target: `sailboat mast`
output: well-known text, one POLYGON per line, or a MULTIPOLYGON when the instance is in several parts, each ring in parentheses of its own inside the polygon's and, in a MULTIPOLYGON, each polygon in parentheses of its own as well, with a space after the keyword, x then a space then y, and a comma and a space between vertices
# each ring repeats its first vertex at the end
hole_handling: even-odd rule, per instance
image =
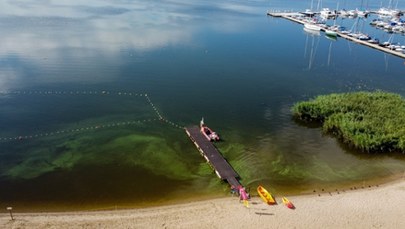
MULTIPOLYGON (((337 2, 336 13, 340 12, 339 11, 339 2, 337 2)), ((332 25, 336 26, 336 24, 337 14, 334 18, 334 24, 332 25)))

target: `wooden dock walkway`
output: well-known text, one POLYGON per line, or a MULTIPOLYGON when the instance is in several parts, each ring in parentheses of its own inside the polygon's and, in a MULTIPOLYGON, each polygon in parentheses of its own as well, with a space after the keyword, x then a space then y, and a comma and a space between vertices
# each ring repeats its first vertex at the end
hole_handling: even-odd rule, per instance
POLYGON ((186 127, 185 130, 187 134, 191 140, 195 145, 200 152, 200 153, 206 160, 214 170, 216 174, 220 179, 228 182, 232 186, 236 188, 241 186, 239 180, 239 176, 230 165, 213 144, 213 143, 207 140, 200 131, 200 128, 197 126, 192 126, 190 127, 186 127))
MULTIPOLYGON (((384 47, 380 46, 377 44, 373 44, 369 42, 357 39, 357 38, 349 36, 340 32, 336 32, 338 36, 350 41, 355 42, 355 43, 370 47, 389 54, 405 59, 405 54, 401 52, 389 49, 389 48, 384 47)), ((267 15, 274 17, 280 17, 301 24, 305 24, 305 22, 294 16, 301 13, 281 12, 269 12, 271 11, 267 12, 267 15)), ((321 31, 325 32, 325 28, 321 28, 321 31)))

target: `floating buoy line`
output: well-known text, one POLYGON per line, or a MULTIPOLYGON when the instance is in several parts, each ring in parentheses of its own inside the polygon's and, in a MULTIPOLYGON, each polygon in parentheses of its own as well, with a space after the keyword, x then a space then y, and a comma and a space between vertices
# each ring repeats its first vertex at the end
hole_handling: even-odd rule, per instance
POLYGON ((77 90, 63 91, 41 90, 26 91, 22 90, 17 90, 15 91, 0 91, 0 96, 15 95, 71 95, 113 95, 120 96, 137 97, 141 97, 145 98, 148 104, 150 105, 157 117, 157 118, 144 119, 140 120, 134 120, 100 124, 78 128, 67 129, 50 132, 31 134, 26 134, 17 136, 9 137, 0 137, 0 142, 15 141, 34 139, 53 136, 72 133, 78 133, 88 131, 92 131, 110 128, 127 126, 150 122, 159 121, 180 129, 184 129, 184 127, 175 123, 170 121, 163 117, 148 95, 149 94, 143 93, 123 92, 105 91, 107 90, 97 91, 81 91, 77 90))

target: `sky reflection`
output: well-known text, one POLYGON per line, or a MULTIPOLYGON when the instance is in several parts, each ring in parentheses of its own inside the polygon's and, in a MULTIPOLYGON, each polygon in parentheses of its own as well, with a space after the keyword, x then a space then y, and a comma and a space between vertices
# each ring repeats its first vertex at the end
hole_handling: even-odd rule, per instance
MULTIPOLYGON (((6 90, 10 87, 19 85, 19 80, 23 77, 25 66, 33 66, 39 69, 44 67, 45 61, 47 66, 57 66, 64 62, 95 57, 103 59, 107 62, 118 64, 122 59, 123 50, 134 55, 159 49, 163 47, 180 45, 184 46, 195 45, 195 37, 207 29, 215 31, 228 33, 242 30, 244 26, 231 19, 241 14, 250 15, 262 15, 263 8, 258 8, 260 2, 227 1, 215 2, 201 0, 192 2, 179 0, 163 1, 114 1, 110 0, 102 1, 95 0, 85 1, 69 1, 33 0, 31 1, 0 1, 0 8, 0 59, 2 63, 0 67, 0 90, 6 90), (220 21, 213 19, 213 15, 220 16, 220 21), (19 59, 18 64, 9 59, 19 59)), ((41 80, 41 76, 37 76, 38 84, 41 80)))

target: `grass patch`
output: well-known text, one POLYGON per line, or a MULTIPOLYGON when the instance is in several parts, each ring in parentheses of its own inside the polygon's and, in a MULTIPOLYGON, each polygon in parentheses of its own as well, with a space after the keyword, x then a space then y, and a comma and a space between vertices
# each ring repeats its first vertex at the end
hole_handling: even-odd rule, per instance
POLYGON ((367 152, 386 152, 397 151, 405 153, 405 101, 400 95, 379 91, 374 92, 360 92, 336 94, 324 95, 319 96, 312 100, 308 101, 298 102, 292 107, 292 111, 296 119, 303 120, 307 122, 321 122, 324 133, 332 133, 346 144, 357 149, 367 152))

